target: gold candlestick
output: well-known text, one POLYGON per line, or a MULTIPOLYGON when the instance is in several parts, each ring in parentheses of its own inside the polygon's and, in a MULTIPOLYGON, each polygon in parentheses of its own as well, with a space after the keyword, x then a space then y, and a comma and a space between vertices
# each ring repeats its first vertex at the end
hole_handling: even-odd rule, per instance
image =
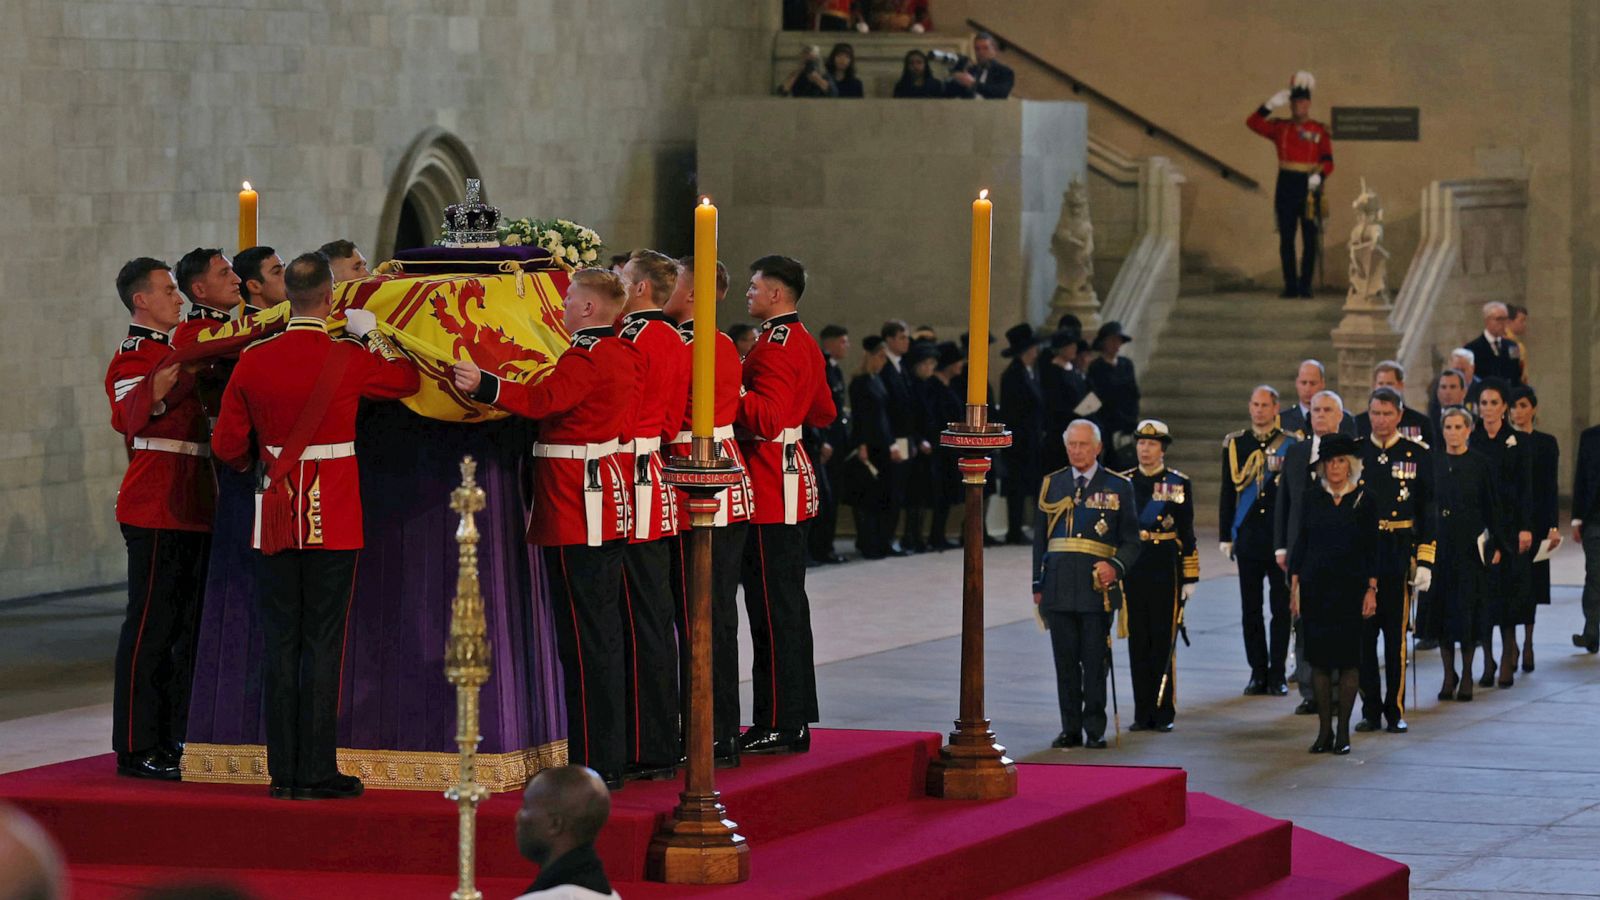
POLYGON ((462 517, 455 537, 459 546, 458 578, 445 654, 445 676, 457 689, 457 740, 460 756, 459 781, 443 795, 458 804, 459 822, 458 845, 458 888, 452 892, 452 900, 482 900, 482 894, 475 886, 475 834, 477 805, 488 796, 488 790, 475 781, 475 758, 479 741, 479 690, 488 679, 490 651, 486 636, 486 621, 479 587, 477 549, 480 536, 474 515, 485 508, 485 493, 475 482, 476 461, 466 455, 460 465, 462 485, 452 492, 451 508, 462 517))

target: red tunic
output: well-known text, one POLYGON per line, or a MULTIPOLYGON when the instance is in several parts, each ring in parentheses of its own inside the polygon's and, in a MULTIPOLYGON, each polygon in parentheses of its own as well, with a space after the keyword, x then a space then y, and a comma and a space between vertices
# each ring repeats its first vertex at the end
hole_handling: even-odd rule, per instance
POLYGON ((218 458, 237 469, 246 470, 258 456, 265 461, 275 458, 275 452, 261 449, 284 445, 309 398, 330 353, 345 353, 351 355, 328 409, 297 464, 289 469, 288 485, 296 501, 296 549, 353 550, 364 546, 358 468, 354 447, 359 399, 396 399, 408 396, 420 388, 417 367, 404 357, 388 359, 366 351, 354 338, 335 341, 327 333, 323 319, 293 318, 284 332, 251 345, 242 353, 225 390, 212 444, 218 458))
MULTIPOLYGON (((206 359, 196 374, 199 395, 208 415, 214 420, 219 414, 222 395, 237 359, 237 355, 231 354, 225 356, 206 359)), ((201 335, 208 331, 225 326, 233 320, 228 312, 192 303, 187 319, 174 330, 171 342, 174 349, 181 350, 198 343, 201 335)))
POLYGON ((794 524, 815 517, 820 501, 815 471, 800 440, 802 425, 822 427, 834 422, 836 411, 823 369, 824 361, 819 346, 801 323, 797 312, 771 318, 761 325, 758 341, 744 360, 742 396, 736 422, 740 429, 739 446, 749 464, 755 499, 753 524, 794 524))
POLYGON ((1323 124, 1314 120, 1297 123, 1288 119, 1268 119, 1268 111, 1263 107, 1253 112, 1247 119, 1247 127, 1275 143, 1280 169, 1308 173, 1319 171, 1325 177, 1331 175, 1334 169, 1331 135, 1323 124))
POLYGON ((486 372, 474 398, 528 418, 543 420, 533 459, 534 494, 527 541, 537 546, 594 545, 628 536, 632 522, 628 481, 616 455, 616 438, 632 430, 633 395, 638 388, 638 354, 602 326, 574 332, 571 345, 542 379, 531 385, 502 380, 486 372))
MULTIPOLYGON (((727 334, 717 330, 716 373, 713 418, 722 454, 734 460, 745 471, 741 483, 718 494, 720 505, 714 524, 719 525, 749 521, 753 511, 753 496, 749 471, 737 441, 733 439, 733 428, 739 405, 742 382, 742 362, 735 344, 727 334)), ((692 451, 691 433, 692 427, 693 400, 691 392, 680 428, 671 445, 669 456, 688 456, 692 451)), ((687 496, 680 492, 678 496, 679 531, 687 530, 690 525, 687 496)), ((679 324, 678 330, 692 354, 694 324, 692 319, 679 324)))
POLYGON ((634 520, 631 540, 642 542, 676 534, 679 527, 678 492, 666 489, 662 476, 663 456, 659 449, 677 435, 688 401, 692 355, 673 323, 659 309, 627 313, 617 324, 617 337, 638 352, 640 359, 638 383, 643 389, 637 391, 632 426, 618 435, 625 447, 619 458, 632 483, 634 520))
POLYGON ((178 380, 159 404, 151 401, 152 390, 137 389, 172 351, 167 334, 134 324, 107 369, 105 388, 110 402, 112 426, 124 436, 130 459, 116 499, 116 521, 141 528, 210 532, 217 486, 209 461, 209 430, 205 411, 196 393, 195 376, 180 370, 178 380))

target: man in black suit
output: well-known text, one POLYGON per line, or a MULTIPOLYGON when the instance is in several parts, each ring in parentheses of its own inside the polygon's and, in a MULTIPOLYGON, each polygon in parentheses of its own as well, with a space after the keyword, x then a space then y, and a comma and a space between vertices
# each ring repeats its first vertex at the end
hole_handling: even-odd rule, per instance
POLYGON ((1464 346, 1474 354, 1477 374, 1480 378, 1498 377, 1513 385, 1521 383, 1523 379, 1523 362, 1518 345, 1507 333, 1507 325, 1510 319, 1507 304, 1491 300, 1482 307, 1484 330, 1480 335, 1464 346))
MULTIPOLYGON (((1408 406, 1402 405, 1398 433, 1408 440, 1421 443, 1426 449, 1434 445, 1435 428, 1429 417, 1408 406)), ((1404 398, 1405 368, 1396 360, 1385 360, 1378 363, 1373 369, 1373 389, 1387 388, 1404 398)), ((1370 417, 1366 411, 1355 417, 1359 438, 1367 438, 1372 432, 1370 417)))
MULTIPOLYGON (((1280 427, 1285 433, 1302 440, 1310 434, 1310 410, 1312 399, 1317 393, 1326 389, 1325 366, 1317 359, 1306 359, 1299 365, 1295 382, 1297 403, 1285 408, 1280 414, 1280 427)), ((1344 412, 1337 428, 1339 432, 1353 438, 1357 436, 1357 427, 1355 419, 1350 413, 1344 412)))
MULTIPOLYGON (((1338 432, 1342 421, 1348 418, 1339 395, 1333 391, 1321 390, 1311 398, 1309 417, 1310 434, 1285 450, 1274 514, 1274 559, 1282 570, 1287 571, 1289 549, 1293 547, 1298 536, 1305 494, 1311 487, 1313 479, 1310 463, 1316 458, 1321 438, 1338 432)), ((1297 671, 1289 677, 1296 681, 1302 702, 1295 710, 1296 714, 1308 715, 1316 713, 1309 666, 1305 661, 1303 633, 1296 618, 1294 632, 1294 652, 1297 671)))
POLYGON ((1583 632, 1573 635, 1573 643, 1592 654, 1600 651, 1600 425, 1586 429, 1580 436, 1573 491, 1573 540, 1582 546, 1585 558, 1585 581, 1582 597, 1584 620, 1583 632))
POLYGON ((1021 323, 1007 330, 1005 334, 1008 346, 1000 353, 1011 360, 1000 379, 1000 417, 1012 433, 1012 444, 1001 451, 1004 470, 1004 494, 1007 506, 1007 528, 1005 544, 1029 544, 1022 527, 1036 503, 1036 498, 1043 471, 1041 467, 1041 445, 1049 437, 1045 433, 1044 406, 1038 362, 1041 339, 1029 324, 1021 323))
POLYGON ((812 561, 820 563, 840 563, 846 560, 834 550, 837 526, 838 498, 833 487, 840 457, 848 450, 849 434, 849 416, 847 412, 847 384, 841 365, 849 349, 849 331, 841 325, 828 324, 819 332, 819 340, 826 364, 824 370, 838 416, 832 424, 823 428, 805 427, 805 437, 819 476, 820 502, 818 515, 812 522, 808 538, 812 561))
POLYGON ((903 360, 911 345, 908 324, 901 320, 891 320, 884 323, 879 332, 888 362, 878 374, 886 392, 892 440, 887 475, 887 496, 883 513, 883 522, 891 538, 888 556, 910 555, 899 542, 893 540, 906 499, 911 458, 915 451, 915 437, 917 418, 909 372, 905 371, 903 360))
POLYGON ((998 42, 991 34, 981 32, 974 36, 972 61, 954 70, 946 83, 946 96, 953 98, 1007 99, 1014 85, 1015 77, 1013 70, 997 60, 998 42))

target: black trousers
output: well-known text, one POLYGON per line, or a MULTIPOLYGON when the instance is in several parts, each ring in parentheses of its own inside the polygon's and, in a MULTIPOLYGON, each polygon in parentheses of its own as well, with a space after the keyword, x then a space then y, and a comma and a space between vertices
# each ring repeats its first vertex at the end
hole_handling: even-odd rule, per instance
POLYGON ((1062 729, 1069 736, 1083 732, 1089 740, 1102 738, 1106 727, 1106 679, 1110 650, 1108 643, 1110 616, 1104 612, 1070 612, 1044 611, 1044 615, 1049 626, 1056 672, 1062 729))
POLYGON ((1278 681, 1285 680, 1291 629, 1289 586, 1285 574, 1272 558, 1258 559, 1236 557, 1240 589, 1243 636, 1247 658, 1253 677, 1278 681), (1270 647, 1268 641, 1268 629, 1263 612, 1263 580, 1267 582, 1270 607, 1270 647))
POLYGON ((911 464, 910 459, 898 462, 891 462, 881 468, 886 491, 882 496, 880 519, 885 529, 884 542, 885 550, 893 546, 895 531, 899 527, 902 513, 906 508, 909 481, 911 477, 911 464))
POLYGON ((1279 170, 1275 194, 1275 210, 1280 241, 1280 255, 1286 291, 1309 292, 1312 286, 1319 243, 1319 226, 1317 220, 1306 217, 1305 205, 1309 191, 1309 173, 1279 170), (1295 239, 1297 229, 1301 232, 1303 248, 1297 273, 1295 239))
POLYGON ((674 626, 675 601, 671 585, 672 540, 664 539, 626 545, 623 551, 622 598, 623 649, 626 708, 627 761, 649 765, 675 764, 682 755, 678 684, 679 668, 674 626))
POLYGON ((1007 507, 1007 523, 1006 538, 1010 540, 1023 536, 1023 526, 1029 522, 1038 502, 1038 487, 1036 483, 1030 492, 1026 485, 1017 483, 1018 479, 1007 479, 1004 484, 1004 496, 1007 507))
MULTIPOLYGON (((731 739, 739 734, 738 590, 743 564, 743 554, 749 529, 748 523, 733 523, 712 529, 712 589, 711 612, 713 739, 719 741, 731 739)), ((690 670, 689 606, 692 538, 688 530, 673 539, 672 585, 676 600, 675 615, 679 641, 679 677, 682 722, 687 729, 689 720, 690 670)))
POLYGON ((1148 726, 1172 723, 1175 715, 1175 671, 1158 706, 1157 701, 1161 679, 1168 671, 1176 604, 1179 559, 1177 542, 1166 542, 1162 544, 1145 544, 1139 559, 1125 581, 1128 613, 1128 653, 1135 705, 1135 721, 1148 726))
POLYGON ((270 556, 257 553, 259 596, 264 637, 264 685, 268 767, 273 783, 286 786, 318 784, 337 775, 336 738, 344 639, 359 557, 357 550, 287 550, 270 556))
POLYGON ((1362 654, 1359 668, 1363 718, 1376 721, 1382 713, 1391 723, 1403 717, 1404 675, 1402 668, 1405 641, 1404 622, 1404 608, 1406 588, 1406 572, 1379 575, 1376 615, 1362 621, 1362 654), (1384 669, 1381 684, 1376 650, 1381 635, 1384 669))
POLYGON ((812 519, 808 536, 809 553, 813 560, 821 561, 830 558, 835 552, 834 547, 837 531, 838 509, 838 498, 832 484, 833 476, 832 466, 820 464, 820 448, 812 456, 817 479, 819 496, 819 507, 817 516, 812 519))
POLYGON ((123 524, 121 528, 128 553, 128 604, 120 632, 115 662, 112 749, 120 753, 140 753, 184 741, 192 680, 197 632, 209 556, 210 534, 205 532, 148 529, 123 524))
POLYGON ((587 766, 607 775, 621 775, 626 761, 626 741, 623 645, 624 629, 619 607, 625 539, 615 539, 597 547, 570 545, 543 548, 551 596, 553 625, 563 672, 569 763, 587 766))
POLYGON ((752 524, 743 557, 742 583, 752 639, 753 653, 752 679, 753 707, 752 723, 755 727, 792 730, 819 720, 809 602, 805 588, 805 524, 752 524))

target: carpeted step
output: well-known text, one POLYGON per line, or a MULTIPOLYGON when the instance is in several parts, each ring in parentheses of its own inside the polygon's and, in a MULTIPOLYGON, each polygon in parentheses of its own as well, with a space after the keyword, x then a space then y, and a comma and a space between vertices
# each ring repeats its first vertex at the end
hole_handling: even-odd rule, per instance
POLYGON ((1384 900, 1409 897, 1409 868, 1398 862, 1331 839, 1296 826, 1292 834, 1292 860, 1290 874, 1243 896, 1251 900, 1384 900))
POLYGON ((1291 822, 1269 818, 1203 793, 1189 794, 1186 825, 1126 849, 1000 895, 1011 900, 1042 900, 1065 897, 1101 897, 1128 891, 1170 892, 1190 898, 1233 897, 1289 875, 1291 822))
MULTIPOLYGON (((198 868, 268 869, 276 867, 337 872, 401 874, 447 872, 454 869, 456 821, 453 805, 431 792, 372 790, 357 801, 295 802, 269 799, 264 788, 234 785, 157 783, 116 777, 110 756, 102 756, 0 776, 0 794, 39 819, 59 839, 73 864, 140 865, 155 861, 198 868)), ((731 816, 751 841, 771 842, 920 796, 927 762, 941 742, 933 733, 817 730, 808 754, 784 757, 748 757, 739 769, 718 771, 718 787, 731 816)), ((677 803, 682 780, 666 782, 633 782, 614 796, 612 815, 596 846, 611 875, 624 882, 642 879, 646 849, 660 821, 677 803)), ((513 834, 520 795, 509 793, 492 796, 479 807, 479 871, 489 877, 527 873, 531 867, 517 854, 513 834)))

